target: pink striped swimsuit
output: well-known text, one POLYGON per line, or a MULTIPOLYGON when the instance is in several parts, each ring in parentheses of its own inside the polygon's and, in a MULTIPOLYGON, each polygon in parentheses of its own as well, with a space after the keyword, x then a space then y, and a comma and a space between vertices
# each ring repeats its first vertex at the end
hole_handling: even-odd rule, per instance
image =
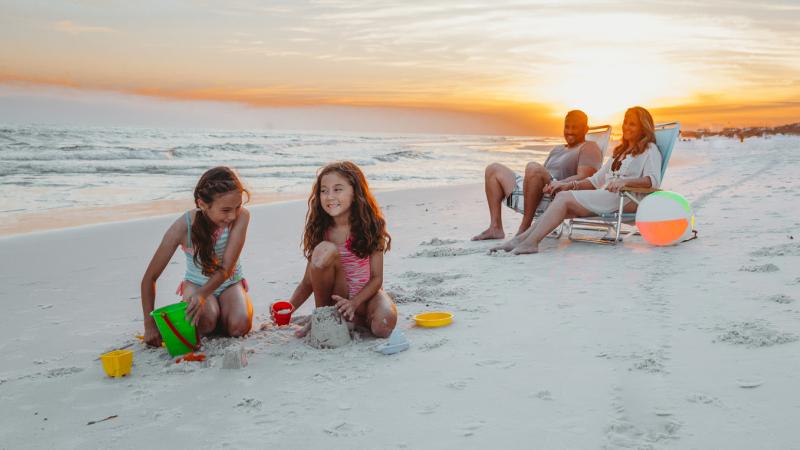
MULTIPOLYGON (((360 258, 351 251, 351 246, 352 238, 348 238, 344 244, 336 244, 338 249, 342 266, 348 285, 349 298, 352 299, 361 291, 370 278, 370 257, 360 258)), ((326 233, 326 239, 328 239, 328 233, 326 233)))

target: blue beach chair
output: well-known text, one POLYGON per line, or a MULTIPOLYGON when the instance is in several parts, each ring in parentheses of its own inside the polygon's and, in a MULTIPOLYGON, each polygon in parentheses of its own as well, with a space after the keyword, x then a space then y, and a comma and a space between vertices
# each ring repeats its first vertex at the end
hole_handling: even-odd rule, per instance
MULTIPOLYGON (((569 219, 561 226, 569 229, 568 238, 573 241, 614 245, 629 236, 638 233, 635 224, 635 213, 622 213, 624 202, 626 197, 632 200, 638 204, 639 202, 631 193, 643 193, 647 194, 661 190, 654 188, 624 188, 619 197, 620 206, 617 212, 608 213, 593 217, 569 219), (587 234, 575 235, 574 230, 590 231, 595 234, 587 234), (604 233, 601 237, 597 237, 597 232, 604 233)), ((661 178, 662 182, 670 159, 673 148, 679 136, 680 122, 670 122, 656 125, 655 130, 656 144, 662 156, 661 178)))

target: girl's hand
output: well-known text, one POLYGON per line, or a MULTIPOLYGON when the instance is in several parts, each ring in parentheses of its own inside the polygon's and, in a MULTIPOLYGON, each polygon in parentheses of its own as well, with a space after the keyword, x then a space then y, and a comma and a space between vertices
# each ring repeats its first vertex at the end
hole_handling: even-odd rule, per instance
POLYGON ((160 347, 162 342, 162 338, 159 332, 155 323, 154 319, 149 318, 145 321, 144 342, 149 346, 160 347))
POLYGON ((610 181, 607 185, 605 189, 611 192, 618 192, 627 185, 625 180, 617 179, 614 180, 610 181))
POLYGON ((351 300, 337 295, 332 295, 332 299, 336 302, 335 306, 345 319, 351 322, 354 318, 356 307, 355 303, 351 300))
POLYGON ((193 293, 188 299, 184 299, 188 304, 186 311, 186 318, 190 321, 193 326, 196 326, 199 321, 201 314, 205 304, 206 300, 205 296, 197 293, 193 293))

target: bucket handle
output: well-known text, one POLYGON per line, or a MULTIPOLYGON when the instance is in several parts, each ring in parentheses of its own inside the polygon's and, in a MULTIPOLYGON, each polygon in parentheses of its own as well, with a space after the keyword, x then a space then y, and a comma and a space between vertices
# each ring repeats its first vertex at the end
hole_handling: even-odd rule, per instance
POLYGON ((165 312, 162 312, 161 315, 166 324, 176 337, 187 347, 195 351, 200 348, 199 342, 200 344, 199 333, 196 327, 195 329, 196 339, 197 344, 195 345, 191 344, 174 326, 165 312))

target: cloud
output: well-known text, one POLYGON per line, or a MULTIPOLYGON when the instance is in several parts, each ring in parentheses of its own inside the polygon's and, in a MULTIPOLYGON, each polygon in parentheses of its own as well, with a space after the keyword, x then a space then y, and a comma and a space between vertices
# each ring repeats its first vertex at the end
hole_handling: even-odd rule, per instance
POLYGON ((77 34, 90 33, 106 33, 115 32, 111 28, 99 26, 89 26, 77 24, 68 20, 64 20, 53 23, 53 29, 57 31, 75 35, 77 34))

